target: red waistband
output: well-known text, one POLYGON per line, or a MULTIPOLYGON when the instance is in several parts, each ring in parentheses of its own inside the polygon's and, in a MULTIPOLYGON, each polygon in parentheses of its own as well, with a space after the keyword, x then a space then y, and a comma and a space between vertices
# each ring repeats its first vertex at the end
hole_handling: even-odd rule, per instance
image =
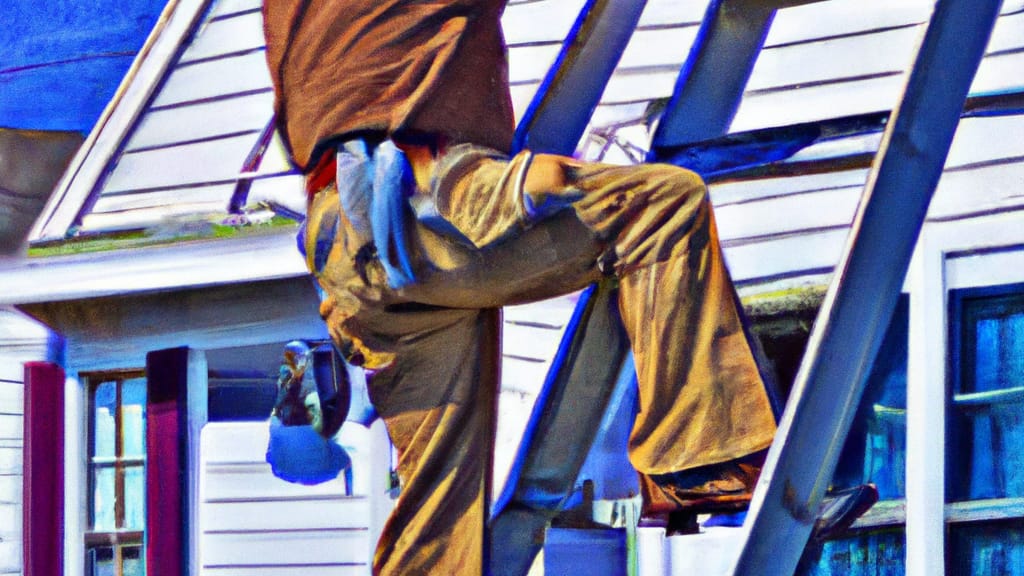
POLYGON ((306 190, 307 194, 310 198, 318 192, 329 186, 336 179, 336 158, 334 154, 324 153, 321 157, 315 167, 306 176, 306 190))

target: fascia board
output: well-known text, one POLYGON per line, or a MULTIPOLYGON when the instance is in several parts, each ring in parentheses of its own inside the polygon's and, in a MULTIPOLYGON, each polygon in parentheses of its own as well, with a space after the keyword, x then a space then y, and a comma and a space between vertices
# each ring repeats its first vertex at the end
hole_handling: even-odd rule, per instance
POLYGON ((157 247, 136 248, 70 256, 14 260, 0 264, 0 277, 4 288, 0 293, 0 305, 12 305, 73 300, 106 296, 151 292, 306 276, 308 272, 302 257, 296 249, 294 230, 286 232, 225 240, 198 240, 157 247))

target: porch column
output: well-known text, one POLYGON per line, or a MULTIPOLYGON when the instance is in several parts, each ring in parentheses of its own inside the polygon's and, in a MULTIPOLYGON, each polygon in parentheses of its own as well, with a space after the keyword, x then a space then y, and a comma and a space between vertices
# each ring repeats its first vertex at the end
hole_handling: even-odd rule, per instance
POLYGON ((28 362, 24 366, 23 461, 23 563, 25 576, 62 576, 64 559, 63 525, 64 521, 64 402, 65 372, 60 366, 47 362, 28 362))
POLYGON ((203 352, 182 347, 151 352, 146 357, 147 400, 146 419, 146 528, 147 532, 146 555, 147 574, 151 576, 185 576, 198 573, 196 546, 198 455, 199 432, 206 419, 206 361, 203 352))

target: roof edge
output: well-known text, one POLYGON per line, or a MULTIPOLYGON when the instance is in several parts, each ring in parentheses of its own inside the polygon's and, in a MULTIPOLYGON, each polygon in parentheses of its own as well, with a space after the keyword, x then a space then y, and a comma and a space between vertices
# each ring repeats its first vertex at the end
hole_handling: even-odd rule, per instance
POLYGON ((41 259, 21 259, 0 263, 0 276, 5 277, 5 289, 0 295, 0 305, 19 305, 166 291, 296 277, 309 276, 304 260, 296 248, 294 229, 239 238, 196 240, 155 247, 134 248, 67 256, 58 256, 41 259))

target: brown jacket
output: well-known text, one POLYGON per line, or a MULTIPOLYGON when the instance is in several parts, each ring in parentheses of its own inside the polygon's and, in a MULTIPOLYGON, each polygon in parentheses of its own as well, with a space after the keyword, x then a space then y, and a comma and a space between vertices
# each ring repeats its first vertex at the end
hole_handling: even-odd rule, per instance
POLYGON ((321 146, 340 136, 369 131, 413 139, 420 135, 443 136, 451 144, 470 142, 507 152, 511 142, 513 124, 504 41, 499 20, 505 0, 264 0, 264 12, 268 62, 275 89, 277 121, 296 164, 304 170, 312 169, 321 146))

